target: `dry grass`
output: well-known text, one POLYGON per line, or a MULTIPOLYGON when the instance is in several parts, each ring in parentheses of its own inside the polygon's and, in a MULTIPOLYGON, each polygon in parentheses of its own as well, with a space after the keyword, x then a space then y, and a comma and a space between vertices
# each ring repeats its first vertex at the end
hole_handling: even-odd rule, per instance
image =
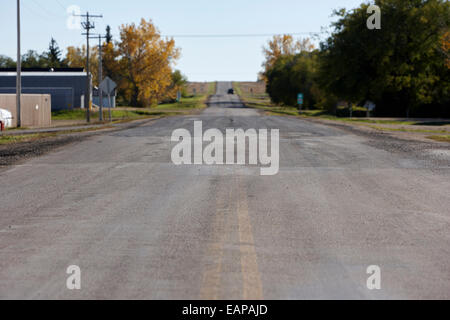
POLYGON ((234 82, 234 87, 238 94, 245 96, 257 95, 264 95, 266 92, 266 86, 265 82, 234 82))
POLYGON ((52 137, 55 137, 60 135, 64 135, 76 133, 91 132, 107 129, 114 128, 110 124, 105 126, 70 130, 64 130, 52 132, 36 133, 17 135, 0 135, 0 145, 20 143, 23 142, 30 142, 52 137))
POLYGON ((436 136, 430 136, 426 138, 441 142, 445 142, 450 143, 450 135, 440 135, 436 136))
POLYGON ((196 94, 199 95, 207 95, 211 94, 211 89, 212 83, 208 82, 189 82, 187 85, 187 92, 189 95, 193 95, 194 93, 194 89, 196 90, 196 94))

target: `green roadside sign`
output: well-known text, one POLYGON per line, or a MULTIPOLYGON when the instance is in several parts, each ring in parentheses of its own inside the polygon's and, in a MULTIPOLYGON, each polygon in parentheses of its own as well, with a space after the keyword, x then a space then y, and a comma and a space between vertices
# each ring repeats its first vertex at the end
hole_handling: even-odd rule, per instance
POLYGON ((298 105, 302 106, 304 102, 304 95, 301 93, 299 93, 297 99, 297 101, 298 105))

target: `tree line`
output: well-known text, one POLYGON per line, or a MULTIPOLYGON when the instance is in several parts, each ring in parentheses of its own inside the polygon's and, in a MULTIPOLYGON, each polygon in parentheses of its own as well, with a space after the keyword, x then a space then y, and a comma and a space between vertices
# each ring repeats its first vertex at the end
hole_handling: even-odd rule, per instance
POLYGON ((319 48, 315 49, 308 40, 299 41, 288 35, 274 37, 264 49, 266 59, 262 76, 267 82, 267 91, 274 103, 295 106, 297 93, 304 93, 306 108, 323 109, 336 114, 336 107, 341 103, 356 106, 363 106, 367 100, 376 103, 376 116, 419 116, 450 117, 450 34, 449 30, 450 10, 450 2, 443 0, 379 0, 361 4, 358 8, 348 11, 342 9, 334 11, 337 21, 332 24, 333 33, 325 40, 321 42, 319 48), (373 3, 381 8, 382 29, 371 30, 367 29, 368 8, 373 3))
MULTIPOLYGON (((179 71, 173 68, 180 55, 180 49, 176 47, 173 39, 163 39, 155 25, 149 20, 142 19, 139 24, 126 24, 119 27, 119 38, 115 41, 111 34, 111 27, 107 27, 105 40, 102 44, 102 72, 104 77, 109 76, 118 84, 118 101, 123 104, 138 107, 147 107, 163 102, 176 100, 178 90, 183 92, 188 79, 179 71)), ((52 38, 47 50, 40 54, 35 51, 31 50, 22 56, 22 68, 85 68, 87 52, 85 45, 79 47, 69 46, 64 57, 56 41, 52 38)), ((98 85, 99 57, 99 46, 92 46, 90 52, 90 66, 93 84, 98 85)), ((16 66, 15 61, 8 57, 0 55, 0 68, 12 68, 16 66)))

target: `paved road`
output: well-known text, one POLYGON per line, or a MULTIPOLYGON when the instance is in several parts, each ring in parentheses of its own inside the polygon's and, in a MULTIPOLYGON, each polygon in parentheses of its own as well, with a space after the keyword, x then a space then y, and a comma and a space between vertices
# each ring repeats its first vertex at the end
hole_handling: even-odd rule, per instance
POLYGON ((242 108, 238 98, 224 94, 231 84, 219 83, 218 94, 212 98, 211 107, 198 116, 165 118, 133 129, 96 136, 11 168, 0 173, 0 298, 51 299, 109 299, 113 298, 176 299, 315 299, 322 298, 375 299, 450 298, 450 150, 425 146, 417 150, 408 150, 408 145, 380 138, 360 136, 342 130, 292 118, 263 116, 254 110, 242 108), (193 120, 202 120, 205 128, 280 128, 280 173, 275 176, 260 176, 258 166, 178 166, 172 165, 170 136, 175 128, 193 129, 193 120), (66 267, 77 264, 82 270, 82 289, 76 292, 66 289, 66 267), (369 291, 366 286, 368 265, 379 265, 382 272, 382 291, 369 291))

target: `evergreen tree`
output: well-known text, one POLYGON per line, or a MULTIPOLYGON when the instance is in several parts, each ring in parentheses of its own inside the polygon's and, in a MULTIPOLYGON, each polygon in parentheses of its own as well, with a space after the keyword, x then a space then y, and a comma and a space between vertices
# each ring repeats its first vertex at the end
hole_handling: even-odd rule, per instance
POLYGON ((51 37, 51 40, 47 53, 46 52, 48 63, 48 67, 53 68, 57 68, 62 67, 61 55, 61 51, 55 39, 51 37))
POLYGON ((108 44, 112 42, 111 26, 110 28, 109 24, 106 28, 106 43, 108 44))

